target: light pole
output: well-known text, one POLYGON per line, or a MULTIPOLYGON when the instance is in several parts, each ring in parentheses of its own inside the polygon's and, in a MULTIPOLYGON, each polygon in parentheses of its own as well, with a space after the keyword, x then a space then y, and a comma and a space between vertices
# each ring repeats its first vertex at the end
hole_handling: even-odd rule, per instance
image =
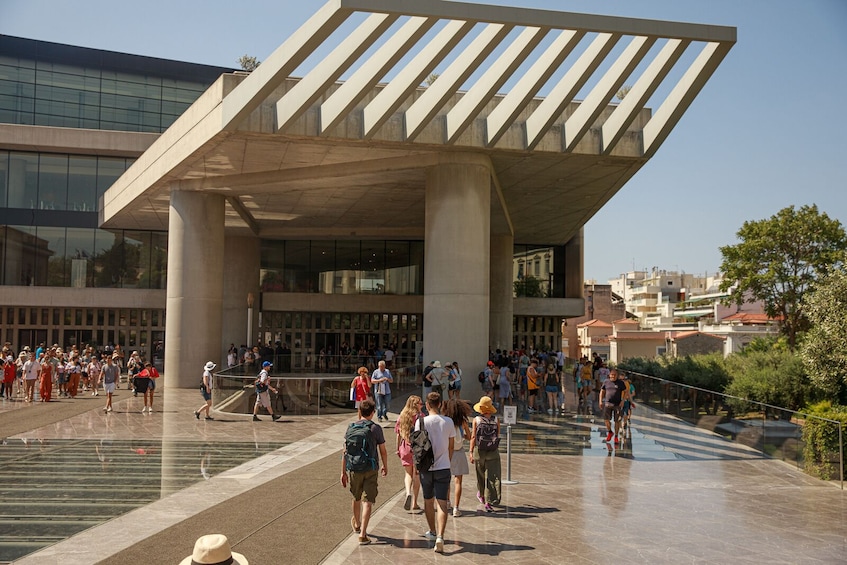
POLYGON ((247 341, 246 345, 248 348, 252 348, 252 325, 253 313, 254 295, 252 292, 247 294, 247 341))

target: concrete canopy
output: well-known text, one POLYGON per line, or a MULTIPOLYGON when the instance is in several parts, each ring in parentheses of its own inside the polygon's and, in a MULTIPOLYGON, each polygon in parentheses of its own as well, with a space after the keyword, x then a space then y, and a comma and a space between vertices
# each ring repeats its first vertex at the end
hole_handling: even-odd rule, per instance
POLYGON ((214 192, 226 197, 225 225, 227 234, 280 238, 334 237, 424 238, 426 168, 449 162, 485 163, 491 174, 492 233, 513 233, 515 243, 565 244, 656 151, 736 40, 734 28, 425 0, 331 0, 251 73, 224 75, 162 135, 104 195, 100 217, 102 227, 166 230, 171 190, 214 192), (658 90, 669 91, 654 113, 645 105, 658 90), (289 76, 312 58, 317 60, 299 80, 289 76), (632 86, 623 102, 610 104, 623 85, 632 86), (676 84, 662 84, 683 61, 676 84), (420 84, 436 70, 439 77, 426 88, 420 84))

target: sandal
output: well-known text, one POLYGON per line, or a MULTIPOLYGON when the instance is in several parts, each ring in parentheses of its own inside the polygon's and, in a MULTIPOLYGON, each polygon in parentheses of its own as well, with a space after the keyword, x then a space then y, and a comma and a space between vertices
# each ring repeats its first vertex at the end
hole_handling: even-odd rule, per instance
POLYGON ((360 526, 356 524, 355 519, 355 517, 351 517, 351 525, 354 532, 359 533, 360 531, 360 526))

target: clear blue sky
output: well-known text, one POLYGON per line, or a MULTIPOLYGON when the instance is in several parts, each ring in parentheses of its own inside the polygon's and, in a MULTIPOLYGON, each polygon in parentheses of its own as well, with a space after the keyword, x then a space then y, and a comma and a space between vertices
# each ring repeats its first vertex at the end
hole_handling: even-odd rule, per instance
MULTIPOLYGON (((847 0, 711 0, 698 2, 674 0, 488 0, 493 4, 736 26, 739 40, 657 154, 586 226, 585 276, 602 282, 628 270, 654 267, 700 274, 717 270, 721 261, 720 246, 738 242, 735 234, 745 220, 767 218, 788 205, 815 204, 830 216, 847 225, 847 119, 842 98, 847 92, 847 0)), ((322 4, 321 0, 249 0, 237 3, 214 0, 125 2, 110 0, 0 0, 0 33, 69 44, 234 68, 243 53, 264 59, 322 4)))

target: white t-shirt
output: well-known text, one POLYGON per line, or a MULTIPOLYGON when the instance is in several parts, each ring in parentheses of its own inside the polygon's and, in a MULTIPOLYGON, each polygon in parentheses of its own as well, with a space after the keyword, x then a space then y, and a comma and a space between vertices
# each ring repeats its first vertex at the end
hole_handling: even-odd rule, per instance
POLYGON ((384 353, 384 358, 386 362, 390 362, 392 361, 394 356, 394 352, 390 349, 386 349, 384 353))
MULTIPOLYGON (((435 459, 430 471, 442 470, 451 468, 449 453, 449 438, 455 438, 456 432, 456 428, 451 418, 439 415, 428 415, 423 420, 433 448, 435 459)), ((415 424, 415 430, 420 430, 420 418, 415 424)))
POLYGON ((31 361, 29 360, 24 363, 23 368, 23 372, 25 376, 25 380, 36 380, 40 371, 40 365, 35 361, 31 361))

